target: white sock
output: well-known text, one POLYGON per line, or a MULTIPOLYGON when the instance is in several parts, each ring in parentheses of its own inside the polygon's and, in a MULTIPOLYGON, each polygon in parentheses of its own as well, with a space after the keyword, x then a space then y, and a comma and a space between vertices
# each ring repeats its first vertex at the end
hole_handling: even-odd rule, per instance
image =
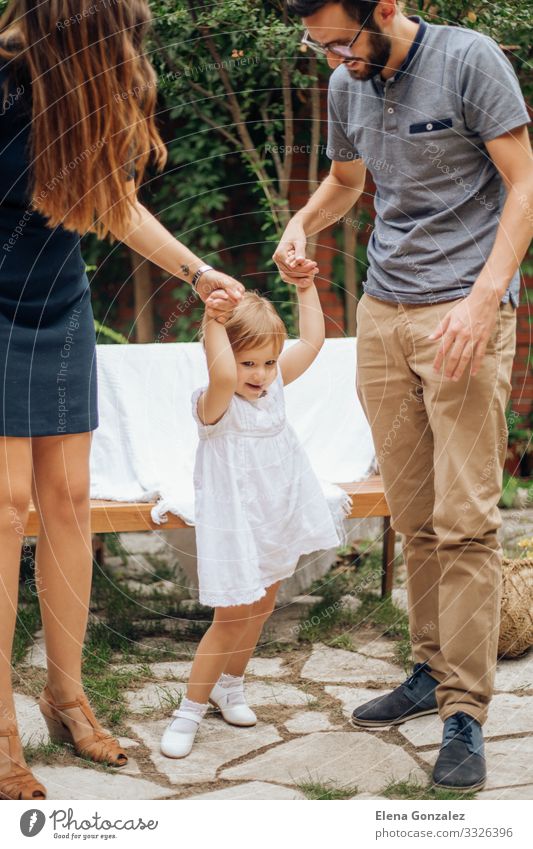
POLYGON ((170 725, 170 730, 185 733, 192 733, 196 731, 208 708, 208 703, 204 704, 195 702, 188 699, 184 696, 178 709, 172 714, 175 718, 170 725), (180 715, 182 710, 198 715, 198 722, 180 715))
POLYGON ((246 700, 244 694, 244 676, 234 676, 226 673, 222 673, 219 679, 218 683, 226 692, 227 704, 233 706, 246 704, 246 700))
POLYGON ((218 681, 219 685, 226 688, 237 689, 242 689, 244 685, 244 676, 235 676, 226 673, 222 673, 218 681))

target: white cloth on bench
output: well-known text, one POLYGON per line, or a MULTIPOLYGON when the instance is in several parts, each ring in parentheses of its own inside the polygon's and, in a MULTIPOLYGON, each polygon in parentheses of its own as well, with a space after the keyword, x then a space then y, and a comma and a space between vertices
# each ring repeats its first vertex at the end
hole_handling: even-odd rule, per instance
MULTIPOLYGON (((165 522, 167 511, 176 514, 189 524, 194 524, 193 468, 198 436, 190 405, 192 391, 208 381, 205 356, 200 343, 157 343, 144 345, 97 345, 99 426, 94 432, 91 453, 91 498, 121 501, 157 501, 151 516, 155 523, 165 522)), ((333 484, 361 480, 370 474, 374 456, 371 432, 355 392, 355 338, 327 339, 316 361, 304 375, 285 389, 287 415, 307 453, 338 525, 344 516, 345 492, 333 484)))

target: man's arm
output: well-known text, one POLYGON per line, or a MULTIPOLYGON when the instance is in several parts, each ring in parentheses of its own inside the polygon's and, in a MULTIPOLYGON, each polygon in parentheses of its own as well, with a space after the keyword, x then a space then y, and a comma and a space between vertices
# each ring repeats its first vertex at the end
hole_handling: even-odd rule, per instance
POLYGON ((305 258, 305 252, 307 237, 315 234, 326 228, 343 216, 356 203, 363 191, 366 173, 366 167, 361 159, 353 159, 349 161, 332 161, 330 172, 310 198, 306 205, 291 218, 283 234, 273 257, 278 267, 281 276, 284 281, 301 285, 311 284, 318 269, 315 262, 305 258))
POLYGON ((446 315, 439 327, 429 338, 442 341, 434 362, 434 369, 439 372, 445 359, 445 376, 458 381, 472 357, 471 375, 475 375, 479 369, 491 334, 496 321, 499 304, 512 278, 526 254, 533 236, 533 156, 527 126, 521 126, 486 143, 487 150, 499 171, 508 191, 492 251, 469 295, 446 315))
POLYGON ((474 287, 494 297, 499 303, 526 254, 533 236, 533 156, 527 126, 522 126, 491 141, 486 142, 487 151, 500 173, 508 191, 508 195, 502 213, 493 249, 474 287))

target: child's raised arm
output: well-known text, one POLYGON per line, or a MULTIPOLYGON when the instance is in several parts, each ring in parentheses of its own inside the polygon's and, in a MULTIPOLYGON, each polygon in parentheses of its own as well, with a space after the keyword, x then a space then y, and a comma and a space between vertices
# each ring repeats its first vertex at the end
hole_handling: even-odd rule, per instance
POLYGON ((312 284, 304 288, 297 287, 299 310, 299 317, 300 337, 299 341, 281 354, 278 363, 282 376, 284 385, 288 385, 306 371, 318 354, 323 344, 325 337, 325 326, 323 313, 316 286, 312 284))
POLYGON ((237 378, 237 371, 235 359, 224 324, 218 322, 214 317, 210 317, 205 328, 204 340, 209 374, 209 382, 208 387, 198 400, 198 414, 202 422, 207 425, 216 423, 226 412, 236 388, 237 378))

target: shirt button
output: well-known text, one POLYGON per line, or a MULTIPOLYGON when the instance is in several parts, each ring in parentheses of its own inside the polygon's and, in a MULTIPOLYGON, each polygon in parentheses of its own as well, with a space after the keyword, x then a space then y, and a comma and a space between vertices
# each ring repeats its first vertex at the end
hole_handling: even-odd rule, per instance
POLYGON ((426 126, 426 130, 431 131, 433 129, 433 125, 432 123, 428 123, 426 126))
POLYGON ((393 107, 389 107, 387 111, 388 111, 389 114, 393 114, 394 113, 394 109, 393 107))

